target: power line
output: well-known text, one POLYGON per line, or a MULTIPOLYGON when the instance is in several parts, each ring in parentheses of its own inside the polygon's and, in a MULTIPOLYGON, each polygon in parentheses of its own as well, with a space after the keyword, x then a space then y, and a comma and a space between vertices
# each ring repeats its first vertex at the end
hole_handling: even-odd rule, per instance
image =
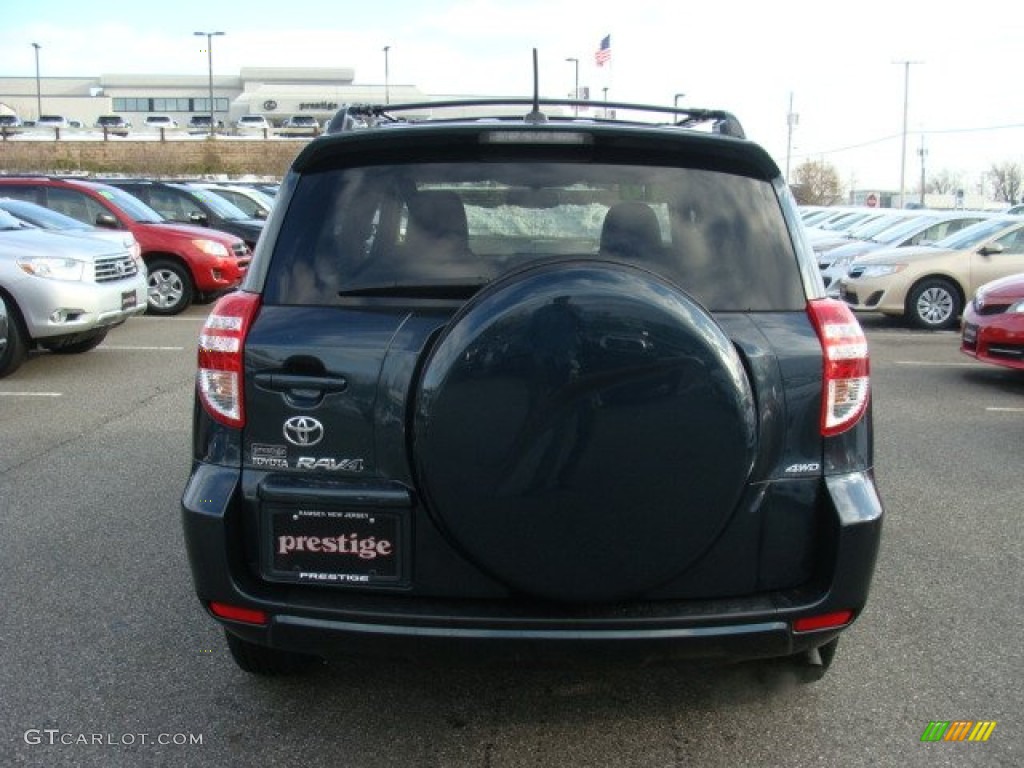
MULTIPOLYGON (((861 143, 831 149, 808 152, 796 153, 795 157, 805 157, 829 155, 866 147, 886 142, 902 137, 902 132, 872 139, 861 143)), ((990 126, 936 129, 930 129, 913 132, 921 135, 932 134, 945 134, 968 133, 1024 128, 1024 123, 1007 124, 990 126)))

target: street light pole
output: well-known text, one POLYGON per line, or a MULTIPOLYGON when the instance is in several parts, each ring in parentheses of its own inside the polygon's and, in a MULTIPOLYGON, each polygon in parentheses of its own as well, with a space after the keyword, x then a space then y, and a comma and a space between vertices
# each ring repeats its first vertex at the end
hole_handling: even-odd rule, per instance
POLYGON ((385 104, 389 104, 389 54, 390 46, 388 45, 383 47, 385 70, 385 104))
POLYGON ((897 63, 902 63, 904 66, 904 99, 901 156, 900 185, 900 208, 905 207, 905 183, 906 169, 907 133, 908 106, 909 100, 909 77, 910 65, 916 63, 921 63, 916 61, 905 60, 897 63))
POLYGON ((678 93, 674 94, 674 107, 678 107, 678 103, 681 98, 685 97, 686 93, 678 93))
POLYGON ((37 103, 37 119, 42 116, 41 101, 41 83, 40 76, 39 53, 41 46, 40 44, 33 42, 31 45, 33 46, 35 55, 36 79, 37 103))
POLYGON ((211 138, 215 132, 214 98, 213 93, 212 45, 212 36, 223 36, 225 33, 221 31, 215 32, 193 32, 197 36, 205 36, 207 40, 208 66, 209 80, 209 100, 210 122, 209 132, 211 138))
POLYGON ((792 136, 794 127, 798 124, 798 115, 793 112, 793 93, 790 91, 789 100, 789 109, 787 115, 787 146, 786 161, 785 180, 788 185, 790 182, 790 167, 792 148, 792 136))
MULTIPOLYGON (((568 57, 564 61, 574 63, 575 76, 574 81, 574 89, 573 100, 579 100, 579 59, 574 57, 568 57)), ((578 105, 574 104, 574 115, 578 117, 578 105)))

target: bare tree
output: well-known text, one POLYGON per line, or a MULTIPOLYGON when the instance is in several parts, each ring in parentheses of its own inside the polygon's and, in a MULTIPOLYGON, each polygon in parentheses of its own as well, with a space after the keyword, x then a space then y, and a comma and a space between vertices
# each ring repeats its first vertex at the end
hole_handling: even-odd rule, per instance
POLYGON ((803 205, 833 205, 842 199, 842 187, 839 174, 835 167, 823 161, 806 161, 795 168, 793 190, 798 202, 803 205))
POLYGON ((939 194, 950 194, 964 187, 962 172, 944 169, 932 175, 926 186, 926 191, 930 193, 939 194))
POLYGON ((1004 201, 1012 205, 1019 202, 1022 189, 1024 185, 1024 171, 1019 163, 1008 161, 1001 163, 993 163, 989 172, 988 178, 992 188, 993 197, 998 201, 1004 201))

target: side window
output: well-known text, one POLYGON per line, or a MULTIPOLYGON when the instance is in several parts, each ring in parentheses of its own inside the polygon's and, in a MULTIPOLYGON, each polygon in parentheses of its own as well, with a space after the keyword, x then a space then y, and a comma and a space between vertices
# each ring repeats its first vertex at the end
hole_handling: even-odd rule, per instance
POLYGON ((931 226, 912 237, 907 244, 910 245, 919 245, 919 244, 940 239, 944 236, 944 223, 939 223, 931 226))
POLYGON ((188 222, 188 214, 183 205, 181 197, 166 190, 153 188, 149 190, 149 204, 159 213, 166 218, 175 221, 184 222, 188 222))
POLYGON ((75 190, 50 187, 48 191, 48 207, 78 220, 84 223, 95 226, 98 214, 103 213, 107 210, 87 195, 75 190))
POLYGON ((963 218, 965 219, 957 219, 945 223, 945 230, 934 239, 938 240, 955 233, 966 227, 976 223, 976 220, 963 218))
POLYGON ((43 188, 31 186, 4 185, 0 187, 0 196, 3 196, 26 201, 43 204, 43 188))
POLYGON ((1004 250, 1003 253, 1010 254, 1019 254, 1024 253, 1024 228, 1009 233, 993 242, 995 242, 1003 246, 1004 250))
POLYGON ((255 217, 256 213, 256 205, 247 198, 231 190, 225 190, 215 193, 225 198, 230 202, 239 208, 250 217, 255 217))

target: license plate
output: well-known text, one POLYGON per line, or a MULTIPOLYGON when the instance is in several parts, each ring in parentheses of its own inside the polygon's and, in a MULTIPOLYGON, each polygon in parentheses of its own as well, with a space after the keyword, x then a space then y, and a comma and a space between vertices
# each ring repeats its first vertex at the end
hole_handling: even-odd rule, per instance
POLYGON ((134 308, 137 306, 137 297, 135 291, 123 291, 121 297, 121 306, 122 310, 134 308))
POLYGON ((393 585, 402 581, 406 542, 400 513, 384 511, 302 509, 267 509, 263 565, 264 575, 270 580, 331 585, 393 585))

